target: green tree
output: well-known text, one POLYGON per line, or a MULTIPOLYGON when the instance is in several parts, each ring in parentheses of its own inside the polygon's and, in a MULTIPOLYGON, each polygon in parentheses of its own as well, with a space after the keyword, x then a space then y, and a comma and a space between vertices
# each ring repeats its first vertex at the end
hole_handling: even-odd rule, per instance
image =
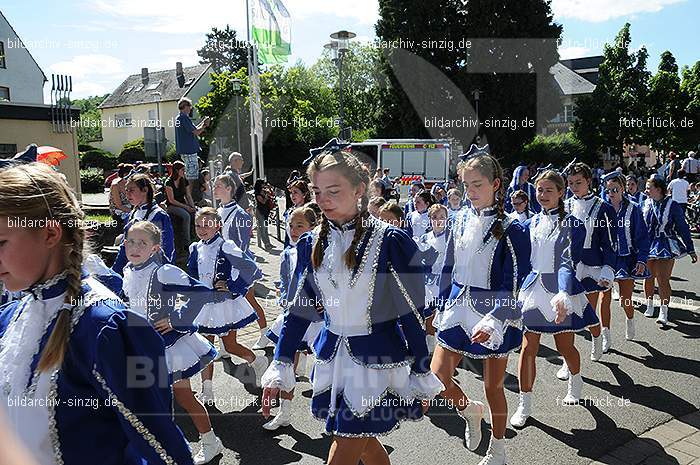
POLYGON ((433 117, 443 117, 453 121, 474 116, 467 109, 469 105, 474 106, 473 91, 481 90, 479 111, 480 121, 502 122, 505 118, 518 123, 517 128, 483 124, 479 131, 489 142, 495 154, 509 163, 515 162, 523 145, 533 139, 538 127, 523 127, 522 122, 526 117, 541 125, 556 114, 559 102, 549 70, 558 61, 557 46, 563 27, 554 23, 549 0, 531 0, 515 2, 503 0, 438 0, 434 2, 415 0, 379 0, 381 18, 375 29, 382 45, 403 40, 404 50, 388 47, 383 55, 384 70, 390 80, 390 87, 382 95, 383 122, 382 135, 397 137, 451 136, 457 138, 466 146, 473 142, 474 130, 469 128, 451 128, 440 131, 426 130, 426 121, 433 117), (473 42, 466 42, 467 35, 473 42))
POLYGON ((110 94, 106 94, 102 96, 95 96, 74 100, 71 104, 80 108, 80 123, 77 129, 77 136, 79 144, 87 144, 92 141, 97 141, 102 139, 101 122, 101 113, 98 107, 110 94))
MULTIPOLYGON (((662 54, 657 73, 649 80, 648 109, 650 118, 659 118, 679 124, 685 115, 686 103, 680 87, 681 82, 676 61, 671 52, 667 51, 662 54)), ((663 147, 679 149, 682 143, 680 130, 669 129, 657 124, 652 124, 647 126, 646 140, 656 144, 660 140, 663 147)))
POLYGON ((647 104, 650 74, 646 69, 648 53, 645 47, 641 47, 637 52, 630 52, 631 36, 629 22, 619 32, 613 44, 604 44, 604 59, 599 68, 599 80, 595 90, 591 95, 577 99, 577 119, 574 123, 574 133, 592 151, 604 151, 610 148, 612 152, 619 155, 621 163, 624 145, 638 142, 643 143, 647 141, 648 132, 644 124, 649 111, 647 104))
POLYGON ((224 30, 213 27, 211 32, 206 34, 206 41, 204 46, 197 51, 202 64, 208 63, 212 64, 213 69, 219 72, 224 71, 238 71, 239 69, 247 67, 248 53, 247 44, 239 41, 237 38, 237 33, 227 24, 224 30))
POLYGON ((680 129, 682 140, 683 148, 695 150, 700 150, 700 60, 691 67, 684 67, 682 74, 681 92, 685 103, 684 117, 688 122, 685 127, 680 129))

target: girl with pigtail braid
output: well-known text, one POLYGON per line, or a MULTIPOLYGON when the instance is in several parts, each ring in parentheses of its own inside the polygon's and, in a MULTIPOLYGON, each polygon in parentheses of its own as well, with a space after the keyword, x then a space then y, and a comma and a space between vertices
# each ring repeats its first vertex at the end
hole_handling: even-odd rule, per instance
POLYGON ((584 288, 576 276, 575 270, 579 261, 585 235, 585 228, 582 222, 566 214, 563 199, 566 187, 563 177, 553 170, 546 170, 535 179, 537 200, 543 209, 528 221, 531 249, 531 270, 518 294, 518 300, 522 306, 524 337, 518 367, 520 395, 518 408, 510 420, 514 427, 523 427, 532 412, 531 400, 536 373, 536 359, 542 334, 553 334, 557 349, 564 358, 570 372, 567 395, 562 399, 565 405, 575 404, 580 400, 582 385, 580 355, 574 344, 575 333, 585 328, 597 324, 597 318, 587 299, 584 288))
POLYGON ((465 437, 467 448, 473 451, 478 448, 482 438, 481 423, 484 411, 484 404, 468 397, 454 381, 453 376, 464 356, 484 360, 484 391, 488 401, 492 425, 492 435, 487 453, 479 465, 504 465, 506 461, 504 438, 507 420, 507 405, 503 388, 508 355, 520 347, 522 338, 520 306, 516 299, 518 289, 529 269, 530 247, 529 238, 523 226, 504 214, 503 175, 499 162, 490 155, 479 155, 461 163, 457 168, 472 207, 462 209, 455 218, 448 239, 440 282, 440 293, 437 320, 437 346, 433 355, 431 368, 445 385, 441 395, 457 408, 459 415, 466 420, 465 437))
POLYGON ((369 172, 356 156, 342 151, 338 147, 317 152, 310 160, 308 170, 317 203, 323 214, 320 226, 300 236, 297 246, 297 261, 289 292, 290 297, 272 363, 263 377, 263 415, 269 417, 271 404, 282 391, 291 391, 295 384, 293 361, 299 345, 312 322, 323 319, 323 326, 314 343, 316 363, 313 369, 311 410, 316 418, 325 422, 325 430, 334 436, 327 463, 331 465, 357 465, 360 461, 367 465, 384 465, 389 463, 389 456, 377 438, 397 428, 402 420, 423 418, 422 400, 431 400, 444 387, 430 371, 423 317, 425 298, 423 269, 417 257, 417 245, 405 231, 370 217, 367 194, 369 172))
POLYGON ((128 311, 114 294, 92 277, 83 278, 84 216, 74 194, 63 177, 44 164, 30 163, 0 169, 0 279, 9 291, 23 291, 24 296, 0 308, 0 385, 0 402, 7 407, 8 423, 25 447, 32 452, 39 463, 64 463, 68 465, 103 463, 125 464, 146 461, 150 464, 192 464, 188 443, 171 418, 171 392, 167 380, 163 340, 145 320, 128 311), (153 381, 133 385, 136 378, 153 381), (135 366, 147 367, 135 374, 135 366), (35 399, 47 399, 39 404, 35 399))

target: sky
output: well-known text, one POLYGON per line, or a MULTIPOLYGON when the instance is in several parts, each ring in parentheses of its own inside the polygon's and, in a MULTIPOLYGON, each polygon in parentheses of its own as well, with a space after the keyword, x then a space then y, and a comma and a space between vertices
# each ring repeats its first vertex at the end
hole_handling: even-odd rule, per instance
MULTIPOLYGON (((206 33, 213 27, 224 27, 229 24, 238 31, 239 39, 245 39, 246 24, 245 0, 41 0, 3 0, 0 8, 50 80, 51 73, 73 75, 73 99, 110 93, 130 74, 138 74, 143 66, 153 70, 175 69, 175 61, 181 61, 186 66, 198 64, 196 50, 203 45, 206 33)), ((671 50, 680 66, 693 64, 700 59, 700 28, 696 25, 700 14, 700 0, 552 0, 555 21, 564 25, 563 42, 559 52, 564 59, 601 54, 605 42, 611 42, 626 21, 632 24, 632 48, 637 49, 645 44, 650 54, 649 69, 656 70, 661 52, 671 50)), ((292 53, 290 64, 300 60, 309 65, 318 59, 331 33, 342 29, 356 32, 358 41, 371 42, 375 40, 374 25, 378 18, 378 0, 284 0, 292 18, 292 53)), ((49 83, 44 90, 48 102, 49 83)))

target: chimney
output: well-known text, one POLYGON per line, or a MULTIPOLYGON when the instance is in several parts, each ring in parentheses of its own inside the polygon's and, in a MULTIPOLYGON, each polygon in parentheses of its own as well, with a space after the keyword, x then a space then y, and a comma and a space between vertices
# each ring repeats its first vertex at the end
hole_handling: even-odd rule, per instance
POLYGON ((141 71, 141 80, 143 84, 146 84, 148 82, 149 78, 148 68, 143 67, 141 71))
POLYGON ((184 86, 185 80, 182 62, 176 62, 176 77, 178 84, 178 85, 181 89, 184 86))

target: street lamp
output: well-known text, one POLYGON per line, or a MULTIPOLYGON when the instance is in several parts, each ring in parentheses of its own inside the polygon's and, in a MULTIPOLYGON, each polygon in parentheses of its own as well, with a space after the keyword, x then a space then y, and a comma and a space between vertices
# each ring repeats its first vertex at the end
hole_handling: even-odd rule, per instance
POLYGON ((340 139, 344 139, 344 124, 345 117, 344 112, 343 91, 344 87, 343 78, 343 58, 350 49, 349 46, 349 41, 357 36, 355 33, 343 30, 330 34, 331 42, 325 45, 324 48, 329 49, 331 52, 332 59, 338 68, 339 72, 339 108, 340 116, 339 120, 340 128, 340 139))
POLYGON ((162 157, 160 145, 160 113, 159 104, 161 100, 162 96, 161 92, 155 91, 151 94, 156 98, 157 109, 156 134, 156 147, 157 153, 158 167, 159 177, 163 175, 162 157))
POLYGON ((238 151, 240 154, 241 150, 240 125, 239 112, 239 96, 241 89, 241 80, 236 78, 231 80, 232 89, 235 94, 236 110, 236 117, 237 139, 238 151))

